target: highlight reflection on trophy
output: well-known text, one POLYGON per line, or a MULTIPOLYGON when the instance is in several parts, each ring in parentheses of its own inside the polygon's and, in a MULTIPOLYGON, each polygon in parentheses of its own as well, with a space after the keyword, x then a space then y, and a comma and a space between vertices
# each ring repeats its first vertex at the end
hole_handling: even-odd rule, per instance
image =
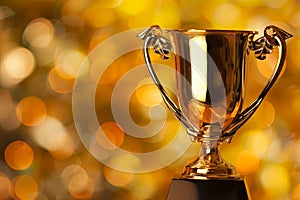
POLYGON ((172 112, 185 126, 192 140, 202 143, 198 159, 186 166, 182 176, 173 179, 169 193, 168 199, 248 199, 248 197, 243 180, 236 171, 235 167, 225 162, 219 153, 219 146, 224 142, 230 142, 236 132, 255 112, 278 77, 283 67, 286 54, 286 46, 285 39, 293 36, 278 27, 272 26, 265 27, 264 36, 254 40, 255 31, 211 30, 167 30, 170 40, 162 36, 162 31, 160 27, 155 25, 141 32, 138 36, 144 40, 143 52, 146 64, 152 78, 160 91, 165 103, 172 112), (279 51, 278 60, 273 73, 266 85, 258 97, 250 106, 243 110, 244 95, 247 60, 250 51, 254 51, 256 58, 263 60, 276 47, 279 51), (159 80, 152 65, 149 53, 150 48, 160 55, 162 59, 169 59, 174 48, 176 72, 176 95, 179 102, 177 106, 169 97, 159 80))

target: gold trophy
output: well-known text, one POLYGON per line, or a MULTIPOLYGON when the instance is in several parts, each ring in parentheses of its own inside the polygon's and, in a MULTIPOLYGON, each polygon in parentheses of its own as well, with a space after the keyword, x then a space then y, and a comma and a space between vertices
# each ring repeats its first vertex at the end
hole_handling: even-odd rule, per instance
POLYGON ((173 114, 183 123, 186 128, 191 140, 202 144, 199 156, 195 161, 185 166, 185 170, 179 177, 173 178, 168 196, 169 200, 177 200, 186 199, 193 200, 200 199, 244 200, 249 199, 243 179, 237 172, 235 167, 225 162, 219 153, 219 147, 224 142, 230 142, 236 132, 255 112, 278 77, 283 67, 286 55, 286 46, 285 39, 292 37, 289 33, 273 25, 267 26, 264 31, 264 36, 254 40, 257 31, 215 30, 168 30, 169 39, 163 36, 162 29, 155 24, 137 35, 144 41, 143 48, 143 53, 147 67, 154 82, 160 91, 164 101, 173 114), (248 54, 253 50, 256 58, 263 60, 275 47, 279 50, 278 60, 271 77, 256 100, 243 111, 247 62, 248 54), (173 53, 175 60, 176 95, 178 100, 178 105, 171 100, 156 74, 150 59, 149 49, 153 49, 163 59, 169 59, 173 53))

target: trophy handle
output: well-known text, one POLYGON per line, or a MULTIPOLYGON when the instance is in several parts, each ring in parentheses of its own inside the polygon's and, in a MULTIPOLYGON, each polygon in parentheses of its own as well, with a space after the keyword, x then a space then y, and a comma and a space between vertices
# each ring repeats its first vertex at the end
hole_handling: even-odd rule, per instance
POLYGON ((162 32, 161 28, 157 25, 153 25, 139 34, 138 33, 138 37, 144 40, 143 49, 143 53, 146 65, 151 76, 155 84, 159 90, 163 99, 167 106, 170 110, 175 116, 177 118, 187 127, 187 131, 190 136, 193 142, 197 137, 198 128, 195 127, 187 118, 177 106, 171 99, 162 85, 153 67, 150 57, 149 52, 149 48, 152 46, 155 53, 159 54, 162 59, 166 60, 170 58, 172 50, 172 45, 170 41, 166 38, 162 36, 162 32))
POLYGON ((237 117, 237 122, 224 131, 223 138, 227 138, 233 135, 236 131, 239 128, 252 116, 259 106, 264 98, 271 88, 279 76, 284 64, 285 59, 286 55, 286 45, 285 40, 293 36, 289 33, 275 26, 271 25, 265 28, 264 32, 264 36, 257 39, 257 40, 253 41, 254 34, 250 36, 249 50, 253 50, 254 54, 257 59, 264 60, 267 54, 271 54, 274 47, 278 45, 279 53, 277 63, 272 75, 267 83, 267 84, 254 102, 241 113, 237 117))

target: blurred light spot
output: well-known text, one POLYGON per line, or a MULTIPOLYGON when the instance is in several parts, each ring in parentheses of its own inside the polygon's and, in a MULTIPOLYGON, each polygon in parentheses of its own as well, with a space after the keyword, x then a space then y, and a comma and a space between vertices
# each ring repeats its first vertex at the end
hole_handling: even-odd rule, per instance
POLYGON ((162 103, 162 98, 160 93, 156 85, 152 84, 146 84, 148 85, 144 85, 138 88, 135 93, 136 97, 141 104, 148 107, 151 107, 159 104, 162 103))
POLYGON ((255 121, 258 125, 259 127, 264 128, 271 126, 275 118, 275 109, 273 105, 273 104, 268 101, 263 101, 259 109, 258 109, 253 117, 255 121))
POLYGON ((299 200, 300 198, 300 183, 298 183, 295 187, 292 192, 292 199, 295 200, 299 200))
POLYGON ((35 180, 31 177, 27 175, 22 175, 17 178, 17 179, 14 186, 15 195, 20 199, 25 200, 35 200, 38 194, 38 186, 35 180))
POLYGON ((11 17, 15 15, 15 13, 10 7, 6 6, 0 6, 0 20, 3 20, 7 18, 11 17))
POLYGON ((287 3, 287 0, 264 0, 264 1, 268 7, 273 8, 279 8, 283 6, 287 3))
POLYGON ((0 117, 0 121, 6 118, 12 110, 13 104, 12 96, 11 95, 9 91, 2 89, 0 89, 0 114, 1 112, 0 117))
POLYGON ((264 156, 267 152, 269 145, 270 142, 266 132, 265 132, 262 130, 256 129, 258 130, 252 130, 248 132, 245 134, 247 139, 246 139, 248 147, 247 145, 247 147, 251 149, 252 152, 256 154, 260 158, 264 156))
MULTIPOLYGON (((300 166, 300 140, 298 140, 300 139, 296 140, 294 147, 295 157, 295 161, 296 159, 297 166, 300 166)), ((299 191, 300 193, 300 190, 299 191)))
POLYGON ((16 115, 15 108, 15 107, 14 105, 12 109, 5 118, 0 119, 0 126, 3 130, 10 131, 16 130, 21 124, 19 120, 16 115))
POLYGON ((106 8, 114 8, 118 6, 122 3, 123 0, 99 0, 97 3, 103 7, 106 8))
POLYGON ((248 24, 247 26, 250 30, 259 31, 259 34, 263 35, 263 31, 266 26, 266 24, 269 24, 270 23, 270 19, 267 16, 263 15, 257 15, 252 17, 248 20, 248 24))
MULTIPOLYGON (((48 46, 41 48, 37 47, 33 47, 32 50, 34 53, 36 59, 36 63, 37 63, 39 68, 45 68, 49 66, 52 66, 54 62, 55 52, 56 54, 57 43, 55 42, 51 42, 48 46)), ((38 71, 39 74, 42 71, 38 71)))
POLYGON ((122 187, 127 186, 125 185, 129 184, 133 177, 134 176, 130 173, 127 173, 115 170, 111 168, 104 166, 103 169, 103 174, 106 180, 111 184, 115 186, 122 187))
POLYGON ((11 50, 4 56, 2 64, 5 71, 6 71, 7 75, 13 78, 17 79, 22 80, 27 77, 33 72, 35 65, 35 59, 32 53, 27 49, 23 47, 18 47, 11 50))
MULTIPOLYGON (((89 64, 94 68, 93 71, 97 70, 96 75, 100 75, 99 71, 103 72, 102 71, 111 64, 112 59, 111 61, 112 56, 116 56, 118 54, 119 48, 119 44, 118 44, 113 40, 107 40, 103 43, 101 43, 104 40, 109 37, 109 35, 100 31, 98 31, 93 37, 95 41, 93 42, 91 41, 89 49, 91 50, 95 50, 99 56, 98 57, 92 56, 94 57, 89 57, 89 62, 91 63, 86 62, 83 64, 89 64), (100 45, 93 48, 92 47, 98 43, 100 41, 100 45)), ((100 77, 95 77, 95 75, 94 73, 93 79, 94 81, 94 78, 98 79, 100 77)))
POLYGON ((66 187, 67 185, 68 187, 69 183, 74 175, 81 174, 85 175, 87 174, 85 170, 80 166, 76 164, 72 164, 74 165, 69 165, 63 169, 62 174, 61 172, 61 177, 62 181, 66 187))
POLYGON ((177 134, 181 134, 179 133, 178 133, 180 128, 180 122, 177 120, 167 120, 163 128, 159 132, 159 133, 152 137, 146 138, 145 141, 149 143, 156 143, 160 142, 163 146, 167 145, 175 136, 177 134))
POLYGON ((292 49, 293 49, 292 54, 292 56, 290 56, 289 65, 289 69, 295 72, 295 73, 299 73, 300 69, 300 64, 299 59, 297 55, 300 55, 300 37, 296 37, 294 38, 292 43, 289 43, 289 48, 292 49))
POLYGON ((299 28, 300 28, 300 11, 296 11, 295 13, 294 11, 289 21, 291 25, 296 27, 299 28))
POLYGON ((36 97, 32 96, 31 96, 23 99, 19 102, 16 108, 16 114, 18 118, 21 123, 27 126, 36 126, 43 122, 43 121, 45 118, 47 113, 47 109, 45 103, 40 99, 36 97))
POLYGON ((64 144, 63 144, 58 148, 54 150, 51 150, 50 153, 54 158, 62 160, 62 159, 66 159, 73 155, 75 148, 75 144, 73 139, 68 135, 66 135, 66 140, 65 138, 64 144))
POLYGON ((62 172, 61 177, 63 183, 73 197, 81 199, 90 199, 94 192, 95 188, 94 182, 93 181, 88 175, 85 169, 84 169, 80 166, 76 164, 72 165, 70 165, 64 168, 62 172))
POLYGON ((100 29, 101 30, 96 31, 90 40, 89 47, 89 49, 90 51, 94 49, 95 47, 96 49, 96 46, 105 40, 109 38, 109 35, 106 33, 102 33, 104 32, 100 29))
POLYGON ((120 146, 121 146, 124 140, 124 133, 123 131, 116 123, 112 122, 106 122, 102 124, 101 125, 97 133, 96 132, 96 137, 98 144, 102 146, 103 148, 111 150, 115 149, 120 146))
POLYGON ((93 194, 95 188, 94 183, 90 177, 89 178, 87 174, 75 174, 70 181, 68 186, 68 190, 73 197, 81 199, 90 199, 93 194))
POLYGON ((68 26, 75 27, 83 27, 85 24, 84 20, 79 16, 75 15, 66 15, 61 17, 61 21, 68 26))
MULTIPOLYGON (((120 72, 118 64, 114 62, 115 63, 109 64, 111 65, 107 68, 106 69, 100 78, 99 83, 100 84, 106 84, 113 83, 118 80, 119 76, 119 70, 120 72)), ((92 68, 93 71, 96 68, 92 68)), ((91 72, 92 74, 92 71, 91 72)))
POLYGON ((5 150, 4 157, 7 164, 13 169, 18 170, 22 170, 26 169, 32 164, 34 157, 34 153, 31 147, 26 143, 22 141, 15 141, 11 143, 5 148, 5 150))
MULTIPOLYGON (((86 163, 84 164, 87 169, 86 171, 88 175, 94 182, 95 184, 97 181, 97 184, 101 184, 103 181, 102 170, 100 170, 99 165, 95 163, 94 163, 91 165, 86 163)), ((90 157, 85 157, 87 158, 86 161, 89 160, 93 162, 94 160, 94 158, 90 157)), ((96 190, 98 189, 100 188, 96 188, 96 190)))
MULTIPOLYGON (((136 156, 131 153, 124 153, 122 154, 118 154, 113 157, 110 158, 109 163, 110 166, 120 166, 120 170, 121 168, 123 172, 130 172, 134 169, 138 168, 141 164, 141 160, 136 156)), ((137 147, 139 146, 137 145, 136 145, 137 147)))
POLYGON ((186 1, 177 1, 178 5, 179 13, 180 16, 183 21, 193 21, 198 19, 203 15, 203 11, 206 11, 203 8, 202 2, 198 1, 188 0, 184 0, 186 1))
POLYGON ((280 138, 273 136, 274 137, 270 139, 270 144, 269 142, 268 150, 266 156, 269 160, 278 161, 283 160, 284 152, 282 151, 283 149, 283 142, 280 138))
MULTIPOLYGON (((274 48, 272 54, 267 55, 267 58, 264 60, 257 60, 257 66, 260 73, 264 77, 269 79, 273 73, 274 70, 276 66, 278 55, 278 48, 274 48)), ((284 65, 279 77, 283 74, 286 68, 286 62, 285 60, 284 65)))
POLYGON ((290 188, 289 175, 286 169, 282 166, 278 164, 268 164, 263 170, 261 173, 260 178, 261 183, 266 192, 275 196, 279 196, 288 193, 290 188))
POLYGON ((214 14, 213 18, 216 24, 218 24, 224 26, 230 26, 235 24, 239 18, 241 13, 240 8, 232 4, 227 3, 223 3, 225 4, 221 4, 219 7, 218 6, 214 12, 214 14), (225 16, 227 17, 224 17, 225 16))
POLYGON ((3 87, 8 88, 13 87, 22 81, 24 79, 19 79, 11 77, 3 66, 3 65, 1 62, 0 69, 0 85, 3 87))
POLYGON ((34 141, 42 147, 50 151, 56 151, 64 147, 65 146, 62 146, 66 144, 66 140, 69 139, 68 135, 65 128, 63 124, 55 118, 48 116, 47 116, 43 122, 39 125, 31 128, 30 130, 34 141))
POLYGON ((1 89, 0 90, 0 128, 1 126, 2 130, 11 131, 17 129, 20 125, 21 124, 16 115, 16 111, 15 113, 16 108, 11 95, 8 91, 1 89))
POLYGON ((245 151, 241 152, 238 156, 236 160, 236 167, 240 175, 248 175, 253 173, 256 172, 259 166, 260 162, 259 158, 252 152, 248 150, 245 151))
POLYGON ((71 0, 67 0, 63 2, 65 3, 64 4, 61 10, 61 15, 79 15, 83 12, 90 3, 90 1, 85 1, 71 0))
POLYGON ((112 9, 106 9, 102 7, 98 4, 92 4, 91 6, 87 8, 83 14, 83 19, 85 19, 86 23, 90 25, 91 27, 95 28, 99 28, 105 26, 114 22, 115 18, 115 16, 112 9))
POLYGON ((85 57, 80 51, 76 50, 66 50, 59 54, 56 61, 56 65, 55 67, 60 76, 64 78, 65 79, 74 79, 77 75, 78 70, 80 67, 85 57))
MULTIPOLYGON (((154 17, 155 13, 151 13, 145 12, 146 13, 141 13, 138 15, 134 15, 129 17, 128 20, 128 27, 132 29, 143 27, 151 26, 151 24, 154 24, 154 17)), ((160 19, 155 20, 157 21, 160 19)), ((162 22, 162 19, 161 20, 162 22)))
POLYGON ((152 195, 153 196, 154 195, 158 188, 156 181, 151 175, 147 174, 138 174, 140 175, 136 175, 132 181, 132 185, 131 183, 128 187, 133 194, 134 196, 133 200, 134 199, 153 199, 152 195), (140 186, 142 185, 143 187, 140 186))
POLYGON ((31 45, 35 47, 45 47, 49 45, 49 44, 53 39, 54 33, 54 29, 52 23, 48 20, 44 18, 37 18, 33 20, 27 25, 27 26, 24 32, 24 36, 27 42, 31 45))
POLYGON ((150 1, 145 1, 127 0, 123 0, 123 1, 118 7, 120 10, 126 14, 131 15, 135 15, 140 13, 149 11, 149 8, 153 5, 150 5, 154 2, 150 1))
POLYGON ((11 182, 5 175, 0 172, 0 198, 1 200, 8 199, 9 199, 10 195, 11 182))
MULTIPOLYGON (((153 20, 153 24, 158 24, 162 27, 170 29, 173 29, 178 28, 179 24, 180 26, 180 17, 178 13, 178 6, 175 1, 165 0, 166 1, 162 1, 162 3, 159 8, 159 15, 154 15, 153 20)), ((139 19, 142 20, 144 19, 139 19)))
POLYGON ((252 7, 254 8, 259 6, 263 6, 264 2, 264 0, 240 0, 237 2, 235 2, 243 6, 248 7, 252 7))
POLYGON ((58 73, 56 68, 52 68, 48 76, 48 81, 49 85, 53 91, 54 91, 60 94, 67 94, 71 92, 72 92, 73 88, 74 80, 72 79, 66 79, 64 78, 58 73))

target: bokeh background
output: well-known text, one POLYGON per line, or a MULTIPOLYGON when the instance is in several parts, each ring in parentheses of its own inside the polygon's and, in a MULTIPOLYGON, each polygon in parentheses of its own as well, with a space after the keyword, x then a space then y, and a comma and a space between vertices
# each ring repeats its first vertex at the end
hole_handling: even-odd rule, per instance
MULTIPOLYGON (((136 28, 141 28, 156 24, 168 29, 184 29, 188 28, 209 29, 245 29, 256 30, 262 33, 265 26, 274 24, 295 35, 288 42, 288 52, 284 72, 253 117, 239 130, 232 143, 222 145, 222 153, 225 159, 236 166, 240 174, 244 175, 252 200, 279 200, 300 199, 300 130, 299 126, 300 114, 300 61, 300 0, 294 0, 154 0, 145 1, 129 0, 1 0, 0 7, 0 199, 79 199, 130 200, 149 199, 158 200, 165 199, 172 177, 182 171, 184 163, 196 156, 200 144, 194 144, 179 160, 164 168, 153 172, 136 174, 121 172, 103 165, 88 152, 81 142, 74 124, 72 112, 72 91, 77 72, 82 62, 96 46, 106 39, 117 33, 136 28)), ((149 152, 164 146, 177 134, 185 134, 184 130, 169 112, 163 117, 155 115, 157 120, 165 120, 165 127, 154 137, 143 139, 130 137, 114 121, 110 105, 111 95, 118 80, 127 72, 135 67, 144 64, 140 50, 123 55, 109 66, 99 81, 95 102, 96 113, 101 115, 101 126, 107 136, 115 146, 134 152, 149 152)), ((133 94, 128 106, 133 119, 138 125, 147 125, 149 118, 148 112, 152 107, 163 103, 158 91, 151 83, 138 88, 133 94)), ((257 61, 251 53, 249 64, 246 105, 250 103, 259 93, 271 74, 277 56, 272 55, 265 61, 257 61)), ((119 162, 120 166, 133 162, 132 158, 124 158, 119 162)), ((115 148, 110 145, 103 143, 100 138, 96 141, 104 148, 115 148)), ((174 77, 162 74, 163 80, 172 82, 174 77)), ((168 157, 170 152, 160 156, 168 157)), ((112 51, 115 46, 106 51, 112 51)))

